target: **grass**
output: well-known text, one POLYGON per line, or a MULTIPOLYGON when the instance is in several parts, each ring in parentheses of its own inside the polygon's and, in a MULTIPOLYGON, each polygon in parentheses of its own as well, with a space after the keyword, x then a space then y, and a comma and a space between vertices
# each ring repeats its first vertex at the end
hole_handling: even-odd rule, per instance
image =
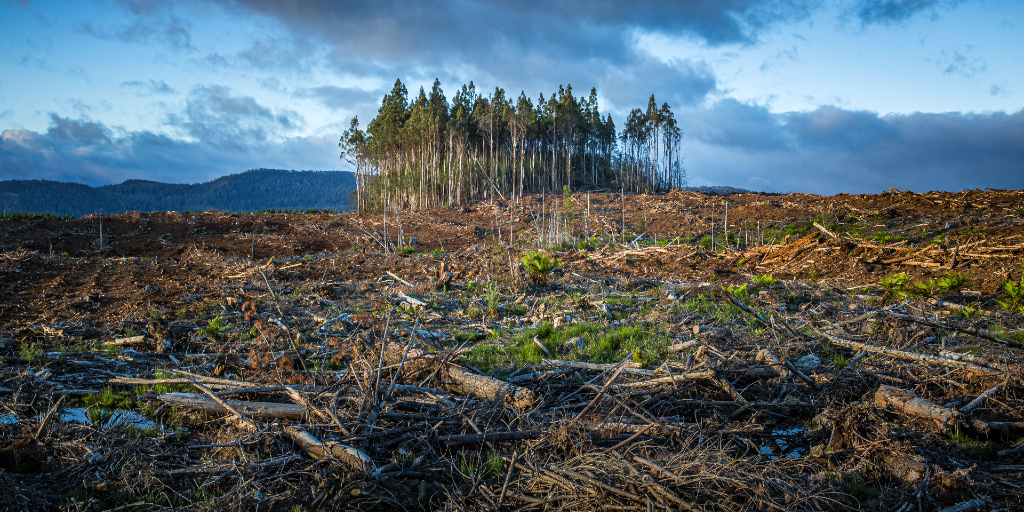
POLYGON ((991 457, 993 451, 991 445, 974 439, 961 432, 957 427, 950 435, 948 441, 960 451, 971 458, 978 460, 986 460, 991 457))
POLYGON ((108 386, 104 388, 101 392, 85 396, 82 400, 83 404, 109 410, 124 409, 135 409, 138 407, 137 396, 133 391, 117 391, 108 386))
POLYGON ((601 324, 574 324, 557 329, 547 322, 538 327, 522 331, 506 342, 490 341, 478 344, 462 357, 466 362, 483 371, 487 372, 504 367, 508 368, 520 366, 525 363, 536 364, 547 358, 559 358, 559 348, 572 338, 579 337, 584 341, 584 348, 580 350, 575 348, 563 356, 567 359, 601 363, 615 363, 631 355, 633 361, 645 365, 658 364, 668 356, 669 339, 650 332, 650 328, 638 326, 621 326, 604 331, 601 324), (533 340, 536 337, 552 356, 547 355, 533 340))

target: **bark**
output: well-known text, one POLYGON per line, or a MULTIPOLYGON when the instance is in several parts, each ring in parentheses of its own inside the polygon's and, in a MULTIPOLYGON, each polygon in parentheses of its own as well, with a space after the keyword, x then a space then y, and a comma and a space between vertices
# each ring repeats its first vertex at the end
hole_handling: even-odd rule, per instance
POLYGON ((331 442, 323 443, 308 433, 300 429, 285 425, 284 430, 303 451, 312 458, 319 460, 328 459, 335 459, 357 471, 361 471, 374 468, 374 464, 371 458, 363 452, 352 447, 331 442))
MULTIPOLYGON (((306 414, 306 408, 298 405, 266 402, 255 402, 231 400, 223 400, 239 412, 249 417, 256 418, 303 419, 306 414)), ((218 413, 231 413, 228 409, 215 402, 212 398, 200 394, 180 393, 168 393, 159 395, 158 399, 173 406, 181 407, 193 410, 218 413)))
MULTIPOLYGON (((442 387, 453 393, 493 400, 518 409, 530 408, 534 402, 534 395, 529 389, 511 384, 486 376, 474 374, 458 366, 442 362, 445 366, 441 372, 442 387)), ((390 342, 385 346, 384 356, 385 362, 390 365, 399 364, 406 358, 405 369, 413 372, 432 366, 438 359, 436 355, 417 348, 410 348, 404 343, 390 342)))
POLYGON ((959 426, 963 421, 958 411, 944 407, 916 396, 912 391, 904 390, 883 384, 879 387, 874 397, 876 404, 880 407, 894 410, 905 415, 921 418, 934 422, 939 429, 946 431, 959 426))

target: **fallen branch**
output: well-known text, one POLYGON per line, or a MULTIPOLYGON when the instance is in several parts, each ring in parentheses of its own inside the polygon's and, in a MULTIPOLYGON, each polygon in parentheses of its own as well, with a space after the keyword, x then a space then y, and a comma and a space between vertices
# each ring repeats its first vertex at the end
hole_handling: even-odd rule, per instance
POLYGON ((285 425, 283 429, 293 440, 297 444, 311 457, 318 460, 335 459, 358 471, 373 469, 374 464, 371 458, 363 452, 352 447, 331 442, 323 443, 303 430, 285 425))
POLYGON ((858 342, 842 339, 826 333, 819 333, 834 344, 848 348, 865 352, 881 354, 899 359, 912 360, 952 367, 960 368, 983 374, 994 375, 999 375, 1004 373, 995 369, 979 366, 968 362, 923 354, 919 354, 901 351, 885 347, 880 347, 858 342))
MULTIPOLYGON (((255 402, 231 400, 222 401, 246 416, 257 418, 302 419, 306 413, 306 408, 299 405, 264 402, 255 402)), ((156 396, 158 399, 171 405, 193 410, 217 413, 226 413, 233 412, 213 399, 203 395, 187 393, 167 393, 156 396)))
MULTIPOLYGON (((445 379, 441 386, 453 393, 493 400, 518 409, 525 409, 531 407, 534 402, 534 396, 532 391, 526 388, 503 382, 492 377, 474 374, 458 366, 442 362, 446 367, 444 373, 445 379)), ((385 347, 383 353, 386 364, 399 364, 402 360, 407 358, 409 363, 407 367, 411 370, 424 367, 437 360, 439 354, 431 353, 419 348, 409 348, 406 344, 397 342, 388 342, 385 347)))

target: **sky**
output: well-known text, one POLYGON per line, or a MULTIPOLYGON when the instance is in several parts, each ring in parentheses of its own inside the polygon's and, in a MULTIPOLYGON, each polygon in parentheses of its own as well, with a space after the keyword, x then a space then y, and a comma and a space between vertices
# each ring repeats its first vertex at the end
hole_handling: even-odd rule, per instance
POLYGON ((566 83, 581 95, 596 87, 602 111, 611 113, 619 126, 630 109, 645 106, 650 95, 672 107, 683 131, 684 161, 692 185, 725 185, 769 192, 870 193, 893 188, 918 191, 1024 187, 1024 1, 1020 0, 586 0, 500 2, 491 0, 349 2, 325 0, 190 0, 70 1, 0 0, 0 179, 43 179, 101 185, 136 179, 192 184, 251 169, 348 170, 336 143, 354 115, 366 126, 397 77, 413 92, 439 79, 448 97, 472 79, 480 92, 502 87, 511 95, 547 96, 566 83))

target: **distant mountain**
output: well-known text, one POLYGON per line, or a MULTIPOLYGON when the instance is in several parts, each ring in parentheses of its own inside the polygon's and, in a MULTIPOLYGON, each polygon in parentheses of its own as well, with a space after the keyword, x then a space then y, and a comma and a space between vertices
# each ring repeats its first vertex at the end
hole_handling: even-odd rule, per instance
POLYGON ((698 187, 686 187, 682 190, 698 192, 711 195, 726 195, 733 194, 750 193, 750 191, 744 189, 727 186, 700 186, 698 187))
POLYGON ((128 180, 120 184, 95 187, 80 184, 40 180, 18 180, 0 181, 0 209, 11 212, 69 214, 77 216, 98 212, 112 214, 128 211, 196 211, 214 210, 245 212, 266 209, 321 209, 344 210, 349 206, 351 192, 355 189, 354 173, 339 171, 298 171, 259 169, 226 176, 206 183, 192 184, 171 184, 142 180, 128 180))

